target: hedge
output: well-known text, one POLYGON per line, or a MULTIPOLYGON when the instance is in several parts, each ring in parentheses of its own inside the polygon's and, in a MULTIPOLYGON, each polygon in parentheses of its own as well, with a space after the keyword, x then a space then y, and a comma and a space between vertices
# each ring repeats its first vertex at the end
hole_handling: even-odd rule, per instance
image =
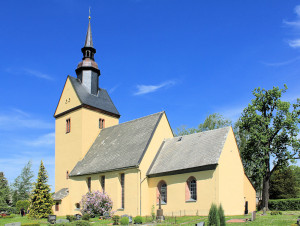
POLYGON ((18 214, 19 213, 17 209, 18 208, 12 207, 0 207, 0 213, 3 212, 7 212, 13 214, 18 214))
POLYGON ((296 211, 300 209, 300 198, 294 198, 292 199, 283 199, 269 200, 269 209, 272 210, 290 211, 296 211))

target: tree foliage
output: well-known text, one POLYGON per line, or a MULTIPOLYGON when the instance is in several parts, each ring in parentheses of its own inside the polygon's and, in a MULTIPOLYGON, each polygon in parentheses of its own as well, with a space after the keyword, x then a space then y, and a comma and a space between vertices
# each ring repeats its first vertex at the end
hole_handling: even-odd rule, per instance
POLYGON ((227 119, 224 118, 221 114, 217 113, 213 113, 213 114, 207 116, 204 122, 200 124, 199 124, 197 128, 187 128, 184 126, 179 127, 181 128, 177 128, 177 130, 176 135, 179 136, 186 135, 194 133, 202 132, 204 131, 216 129, 231 125, 231 121, 227 119))
POLYGON ((16 203, 16 207, 19 212, 20 212, 22 208, 26 211, 24 212, 27 213, 27 210, 30 205, 30 202, 27 200, 20 200, 16 203))
POLYGON ((48 215, 53 213, 52 208, 54 202, 50 193, 50 188, 48 184, 47 185, 48 178, 47 173, 42 161, 39 169, 37 181, 34 185, 35 187, 33 191, 30 199, 29 216, 29 217, 34 218, 44 218, 48 217, 48 215))
POLYGON ((243 160, 244 168, 253 170, 252 174, 248 175, 250 179, 257 178, 262 178, 262 206, 268 208, 270 177, 277 168, 288 165, 289 160, 299 158, 299 149, 300 143, 297 137, 299 130, 300 100, 293 104, 281 100, 282 94, 286 92, 287 88, 285 85, 283 90, 278 88, 278 87, 268 90, 257 88, 253 91, 254 98, 251 103, 244 109, 240 119, 239 130, 244 133, 244 146, 241 151, 241 155, 243 160), (271 170, 271 156, 274 160, 272 164, 273 168, 271 170))
POLYGON ((5 177, 3 172, 0 172, 0 207, 7 207, 10 202, 10 190, 9 188, 7 179, 5 177))
POLYGON ((208 225, 211 226, 220 226, 220 221, 219 216, 218 209, 216 205, 217 204, 212 203, 212 204, 209 211, 208 220, 208 225))
POLYGON ((296 177, 290 167, 286 167, 288 168, 279 168, 272 173, 270 180, 270 199, 282 199, 297 198, 297 182, 296 177))
POLYGON ((32 165, 31 161, 29 161, 22 170, 21 174, 16 178, 12 186, 13 188, 12 197, 14 206, 16 205, 17 201, 22 200, 29 200, 30 195, 30 191, 31 193, 33 187, 33 183, 32 180, 34 175, 32 170, 31 169, 32 165))

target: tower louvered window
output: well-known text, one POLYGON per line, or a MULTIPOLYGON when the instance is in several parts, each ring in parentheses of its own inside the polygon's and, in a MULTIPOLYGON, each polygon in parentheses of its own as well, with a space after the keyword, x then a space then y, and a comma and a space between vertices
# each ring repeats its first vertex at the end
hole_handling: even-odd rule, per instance
POLYGON ((105 120, 100 118, 99 121, 99 128, 101 129, 105 128, 105 120))
POLYGON ((124 179, 125 181, 124 173, 123 173, 119 176, 121 176, 120 180, 121 179, 120 183, 121 181, 121 208, 125 209, 124 208, 124 181, 125 183, 124 179))
POLYGON ((105 176, 101 176, 101 183, 102 191, 105 192, 105 176))
POLYGON ((69 117, 67 120, 66 118, 66 133, 70 133, 71 123, 69 122, 71 122, 69 117))

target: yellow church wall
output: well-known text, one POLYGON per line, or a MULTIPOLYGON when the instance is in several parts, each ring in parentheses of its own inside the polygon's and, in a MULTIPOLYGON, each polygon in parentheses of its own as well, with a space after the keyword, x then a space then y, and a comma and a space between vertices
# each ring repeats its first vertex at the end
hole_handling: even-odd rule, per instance
POLYGON ((231 127, 228 134, 218 163, 219 177, 219 203, 216 204, 221 203, 224 209, 225 215, 240 215, 244 214, 245 201, 244 196, 244 172, 242 163, 240 158, 239 151, 237 146, 232 128, 231 127))
POLYGON ((248 178, 244 173, 244 191, 245 201, 248 201, 248 211, 251 212, 256 210, 256 192, 248 178))
POLYGON ((144 215, 149 215, 151 212, 151 208, 152 206, 149 199, 149 194, 150 190, 148 185, 148 181, 146 178, 146 174, 162 143, 164 139, 173 137, 173 134, 168 122, 165 112, 163 114, 156 129, 151 141, 143 158, 141 162, 139 167, 140 171, 141 183, 141 209, 139 214, 144 215))
POLYGON ((55 115, 57 115, 75 107, 76 107, 82 104, 81 103, 73 87, 69 78, 69 76, 67 79, 62 93, 56 110, 55 115))
MULTIPOLYGON (((161 205, 165 216, 170 216, 197 215, 208 215, 208 213, 211 203, 217 203, 217 193, 215 184, 217 179, 217 170, 205 170, 207 171, 202 171, 180 174, 174 175, 149 178, 148 179, 150 194, 151 199, 150 199, 148 204, 151 208, 153 204, 155 208, 155 214, 158 207, 156 196, 157 186, 160 181, 163 180, 167 183, 167 204, 161 205), (197 188, 197 200, 193 202, 186 201, 186 181, 192 176, 196 178, 197 188)), ((149 215, 151 212, 146 214, 149 215)))
MULTIPOLYGON (((87 178, 91 176, 91 191, 98 191, 102 192, 101 183, 101 176, 105 176, 105 191, 109 196, 113 203, 113 211, 117 211, 115 214, 119 215, 128 214, 134 216, 138 215, 138 210, 139 202, 138 193, 139 187, 137 186, 139 183, 139 177, 137 169, 128 169, 126 170, 109 172, 90 175, 74 177, 70 178, 69 201, 70 205, 65 207, 64 214, 58 212, 58 215, 63 215, 66 213, 70 214, 74 214, 79 213, 79 210, 75 208, 75 204, 80 202, 82 196, 88 192, 87 178), (125 176, 124 185, 124 209, 121 209, 121 191, 120 176, 123 172, 125 176)), ((62 200, 65 201, 65 199, 62 200)))
POLYGON ((82 136, 82 111, 83 110, 79 109, 65 115, 56 119, 55 124, 55 190, 56 192, 62 188, 67 188, 69 185, 69 180, 67 180, 66 175, 67 171, 71 171, 73 169, 77 162, 81 160, 82 152, 82 139, 80 139, 82 136), (71 123, 71 128, 69 133, 66 133, 66 119, 70 119, 71 123))

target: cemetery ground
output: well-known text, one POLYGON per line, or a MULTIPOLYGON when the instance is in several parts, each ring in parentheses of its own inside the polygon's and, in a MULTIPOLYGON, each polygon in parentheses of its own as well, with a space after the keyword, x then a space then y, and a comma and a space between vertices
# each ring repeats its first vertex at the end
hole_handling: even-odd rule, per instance
MULTIPOLYGON (((235 226, 244 225, 251 225, 255 226, 270 225, 276 225, 280 226, 285 225, 296 225, 297 220, 300 216, 300 211, 281 211, 283 215, 270 215, 271 211, 267 212, 263 217, 262 212, 258 211, 256 216, 256 220, 254 222, 248 221, 241 223, 226 223, 229 225, 237 225, 235 226)), ((204 221, 207 226, 207 216, 188 216, 176 217, 167 216, 165 220, 161 223, 157 223, 157 225, 186 225, 186 226, 190 225, 194 225, 197 223, 204 221)), ((28 223, 38 223, 42 226, 45 225, 49 225, 46 219, 36 219, 38 220, 29 219, 25 216, 23 217, 16 215, 12 218, 0 218, 0 225, 4 225, 8 223, 19 222, 23 224, 28 223)), ((93 225, 112 225, 113 221, 111 220, 103 220, 92 218, 88 221, 93 225)), ((247 216, 242 215, 238 216, 227 216, 225 221, 232 219, 251 219, 251 214, 245 215, 247 216)), ((147 217, 143 217, 143 224, 156 225, 150 221, 153 219, 149 216, 147 217)), ((57 217, 57 219, 65 219, 65 217, 57 217)))

